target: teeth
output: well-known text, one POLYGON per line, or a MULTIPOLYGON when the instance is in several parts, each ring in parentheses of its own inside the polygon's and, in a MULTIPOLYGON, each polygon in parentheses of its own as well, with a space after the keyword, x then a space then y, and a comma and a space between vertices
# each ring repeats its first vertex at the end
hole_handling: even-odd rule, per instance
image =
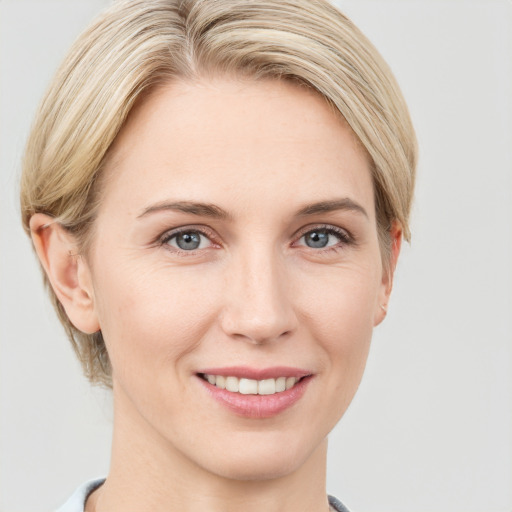
POLYGON ((272 379, 256 380, 231 376, 214 375, 204 374, 204 378, 211 384, 221 389, 225 389, 231 392, 237 392, 241 394, 264 395, 270 395, 288 390, 294 386, 299 380, 294 377, 280 377, 276 379, 272 379))
POLYGON ((239 379, 235 377, 229 376, 227 377, 226 378, 225 385, 225 389, 231 392, 238 392, 239 390, 239 379))
POLYGON ((218 387, 222 389, 225 389, 226 387, 226 378, 223 376, 214 376, 215 378, 215 382, 214 384, 218 387))
POLYGON ((275 388, 276 392, 280 392, 285 391, 286 387, 286 379, 285 377, 281 377, 277 379, 276 378, 276 383, 275 388))
POLYGON ((275 379, 266 379, 258 382, 258 394, 263 395, 268 395, 275 394, 276 392, 276 384, 275 379))
POLYGON ((239 392, 242 394, 258 394, 258 381, 255 380, 242 378, 239 382, 239 392))
POLYGON ((293 377, 287 377, 285 383, 286 390, 287 390, 294 386, 296 382, 296 379, 293 377))

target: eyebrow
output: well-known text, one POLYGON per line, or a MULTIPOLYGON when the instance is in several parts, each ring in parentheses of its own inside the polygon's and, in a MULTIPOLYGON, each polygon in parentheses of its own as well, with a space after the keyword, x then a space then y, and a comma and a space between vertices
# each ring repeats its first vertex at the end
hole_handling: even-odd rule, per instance
POLYGON ((367 212, 361 205, 349 198, 343 198, 341 199, 323 201, 304 206, 297 212, 297 216, 304 216, 322 213, 327 213, 340 210, 345 210, 352 211, 363 214, 367 218, 369 218, 367 212))
MULTIPOLYGON (((222 220, 232 220, 233 216, 225 210, 213 204, 188 201, 181 201, 171 202, 163 201, 150 206, 144 209, 136 218, 140 218, 153 213, 164 211, 177 211, 194 215, 222 220)), ((361 205, 349 198, 342 198, 340 199, 323 201, 306 205, 297 211, 295 216, 308 216, 323 213, 327 213, 341 210, 358 212, 368 218, 367 212, 361 205)))
POLYGON ((185 201, 170 202, 164 201, 145 208, 137 218, 141 218, 152 213, 164 211, 177 211, 194 215, 213 218, 223 220, 228 220, 232 218, 230 214, 221 208, 213 204, 201 203, 197 202, 185 201))

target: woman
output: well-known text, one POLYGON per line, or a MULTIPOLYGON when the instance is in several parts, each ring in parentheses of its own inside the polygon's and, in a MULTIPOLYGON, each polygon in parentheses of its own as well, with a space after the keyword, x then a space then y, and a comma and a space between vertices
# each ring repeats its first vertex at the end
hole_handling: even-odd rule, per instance
POLYGON ((23 222, 39 256, 56 309, 90 380, 113 387, 114 427, 111 467, 106 480, 92 482, 79 489, 62 511, 165 510, 346 510, 340 502, 325 495, 326 437, 346 410, 362 377, 373 328, 384 319, 402 237, 409 238, 408 222, 416 161, 415 139, 406 106, 391 73, 374 48, 352 24, 326 1, 206 1, 136 0, 114 4, 78 39, 54 80, 36 118, 25 156, 21 195, 23 222))

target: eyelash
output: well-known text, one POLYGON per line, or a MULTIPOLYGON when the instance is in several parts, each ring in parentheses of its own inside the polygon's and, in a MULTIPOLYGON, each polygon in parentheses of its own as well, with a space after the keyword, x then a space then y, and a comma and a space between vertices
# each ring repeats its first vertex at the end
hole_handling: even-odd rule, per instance
MULTIPOLYGON (((301 244, 302 247, 313 249, 315 253, 328 253, 333 251, 337 252, 344 249, 345 246, 355 245, 355 239, 347 230, 331 225, 319 225, 309 226, 300 232, 296 239, 295 244, 309 233, 316 231, 322 231, 335 236, 340 240, 337 244, 323 248, 314 249, 305 245, 301 244)), ((220 246, 214 242, 215 236, 214 232, 203 226, 189 226, 164 233, 158 240, 158 245, 169 247, 169 242, 174 238, 184 233, 197 233, 205 237, 214 245, 220 246)), ((199 249, 186 251, 173 247, 169 250, 180 256, 192 255, 204 249, 199 249)))
MULTIPOLYGON (((296 240, 299 241, 308 234, 317 231, 322 231, 335 236, 340 240, 337 244, 315 250, 315 253, 327 254, 333 251, 336 252, 343 250, 346 246, 355 245, 354 237, 346 230, 332 225, 324 225, 309 226, 302 231, 296 240)), ((311 248, 301 244, 301 246, 312 249, 311 248)))
POLYGON ((202 250, 202 249, 193 250, 187 251, 172 247, 168 245, 171 240, 181 234, 186 233, 197 233, 205 237, 214 245, 219 245, 214 243, 215 236, 214 232, 210 230, 203 226, 186 226, 188 227, 179 228, 165 233, 159 238, 158 243, 161 246, 166 246, 174 253, 180 256, 187 256, 195 253, 202 250))

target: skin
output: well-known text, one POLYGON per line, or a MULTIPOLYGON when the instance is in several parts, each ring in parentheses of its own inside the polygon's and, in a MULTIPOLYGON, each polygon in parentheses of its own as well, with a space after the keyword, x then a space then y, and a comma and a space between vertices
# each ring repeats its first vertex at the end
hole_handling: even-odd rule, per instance
POLYGON ((373 189, 367 158, 344 121, 316 93, 283 81, 248 81, 220 78, 207 82, 171 83, 157 90, 134 109, 114 145, 101 189, 102 201, 89 254, 76 256, 76 242, 61 227, 40 213, 31 218, 34 243, 51 282, 71 321, 84 332, 102 331, 113 366, 114 430, 111 469, 105 484, 87 501, 87 511, 194 510, 223 511, 326 511, 325 478, 327 435, 345 412, 359 384, 367 358, 373 328, 383 320, 402 232, 394 225, 390 273, 383 270, 377 234, 373 189), (313 375, 303 397, 288 410, 267 419, 240 417, 209 397, 196 374, 200 368, 234 366, 261 368, 284 365, 308 369, 313 375), (227 212, 223 218, 161 206, 179 201, 205 203, 227 212), (176 237, 168 239, 178 227, 202 232, 200 247, 192 251, 179 250, 176 237), (308 204, 344 200, 339 209, 298 214, 308 204), (328 247, 309 247, 314 229, 336 229, 341 235, 323 231, 328 247))

